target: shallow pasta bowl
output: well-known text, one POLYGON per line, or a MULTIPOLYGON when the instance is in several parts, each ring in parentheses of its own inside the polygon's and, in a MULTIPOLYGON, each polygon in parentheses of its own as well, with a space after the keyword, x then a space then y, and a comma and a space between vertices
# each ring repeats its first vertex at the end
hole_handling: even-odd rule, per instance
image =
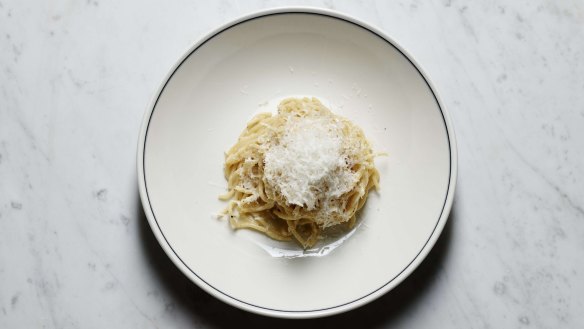
POLYGON ((308 318, 336 314, 364 305, 389 291, 405 279, 427 255, 443 229, 452 204, 456 179, 456 146, 450 120, 427 77, 409 54, 380 30, 346 15, 320 9, 289 8, 263 11, 245 16, 218 28, 188 50, 177 62, 163 82, 144 118, 138 145, 139 191, 148 221, 159 243, 173 262, 190 280, 209 293, 227 303, 245 310, 265 315, 289 318, 308 318), (215 217, 226 205, 217 198, 227 189, 223 173, 224 152, 234 143, 247 122, 256 112, 275 111, 278 101, 290 96, 311 96, 319 98, 334 112, 346 117, 361 127, 377 152, 387 152, 389 156, 375 159, 381 178, 379 192, 371 194, 359 217, 359 226, 324 242, 306 251, 296 245, 278 242, 252 231, 232 231, 227 222, 215 217))

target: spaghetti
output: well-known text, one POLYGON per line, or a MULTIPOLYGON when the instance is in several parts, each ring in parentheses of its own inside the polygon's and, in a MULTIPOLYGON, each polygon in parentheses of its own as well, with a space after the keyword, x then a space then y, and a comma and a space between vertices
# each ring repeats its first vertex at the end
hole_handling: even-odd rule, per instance
POLYGON ((232 229, 248 228, 261 232, 274 239, 284 241, 297 240, 305 249, 314 246, 323 230, 331 226, 343 224, 353 228, 356 218, 356 214, 365 204, 370 190, 379 186, 379 174, 374 165, 374 154, 361 129, 345 118, 335 115, 316 98, 287 98, 278 105, 278 114, 264 113, 256 115, 247 125, 235 145, 226 152, 224 171, 228 184, 228 192, 219 198, 229 202, 222 214, 228 217, 232 229))

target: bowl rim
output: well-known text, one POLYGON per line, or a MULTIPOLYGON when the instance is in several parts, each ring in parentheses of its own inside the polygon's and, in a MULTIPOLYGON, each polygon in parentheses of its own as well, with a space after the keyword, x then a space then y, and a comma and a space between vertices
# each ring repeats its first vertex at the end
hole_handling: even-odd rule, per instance
POLYGON ((314 318, 334 315, 355 309, 369 303, 390 291, 406 279, 419 265, 427 256, 439 237, 448 219, 453 203, 457 179, 457 149, 456 140, 451 118, 427 73, 408 51, 382 30, 350 15, 333 10, 306 6, 295 6, 293 7, 278 7, 254 11, 227 22, 205 34, 196 42, 186 50, 170 69, 151 99, 143 117, 139 134, 136 158, 137 162, 138 186, 141 202, 150 227, 158 242, 166 254, 185 276, 207 293, 230 305, 246 311, 266 316, 285 318, 314 318), (416 256, 398 275, 378 289, 360 298, 344 304, 323 309, 306 311, 291 311, 271 309, 255 305, 242 301, 230 296, 210 285, 191 271, 174 251, 164 236, 155 218, 147 193, 144 169, 144 155, 147 131, 152 114, 159 98, 168 82, 183 62, 202 45, 222 32, 241 23, 262 17, 293 13, 302 14, 312 14, 341 20, 365 29, 383 39, 397 50, 415 67, 427 84, 435 99, 442 115, 447 133, 450 155, 450 168, 448 185, 444 203, 440 216, 434 229, 425 244, 416 256))

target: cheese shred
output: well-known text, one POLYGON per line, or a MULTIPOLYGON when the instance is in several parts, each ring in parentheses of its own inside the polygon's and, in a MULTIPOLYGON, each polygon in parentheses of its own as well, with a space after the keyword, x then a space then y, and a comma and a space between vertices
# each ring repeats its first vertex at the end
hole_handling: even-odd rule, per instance
POLYGON ((228 183, 228 192, 219 198, 229 202, 222 214, 228 217, 232 229, 248 228, 262 232, 274 239, 283 241, 296 240, 305 248, 313 247, 324 229, 339 224, 354 226, 357 211, 362 208, 371 189, 378 189, 379 174, 374 165, 374 153, 362 130, 347 119, 334 114, 315 98, 287 98, 278 105, 278 114, 264 113, 258 114, 247 125, 234 146, 226 152, 224 172, 228 183))

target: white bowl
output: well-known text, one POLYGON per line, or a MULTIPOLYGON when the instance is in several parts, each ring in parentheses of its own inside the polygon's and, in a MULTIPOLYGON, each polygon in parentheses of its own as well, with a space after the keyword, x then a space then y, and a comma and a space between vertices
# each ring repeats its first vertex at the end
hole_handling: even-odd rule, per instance
POLYGON ((211 32, 182 56, 165 79, 144 118, 138 146, 139 191, 147 218, 159 243, 176 266, 189 278, 204 290, 225 302, 245 310, 265 315, 289 318, 309 318, 339 313, 364 305, 392 289, 407 277, 427 255, 442 231, 452 204, 456 179, 456 147, 450 119, 426 76, 411 56, 386 34, 371 26, 346 15, 321 9, 289 8, 262 11, 237 19, 211 32), (257 112, 275 111, 275 105, 282 98, 299 95, 319 97, 335 112, 349 118, 363 129, 377 151, 390 153, 388 157, 380 157, 375 160, 381 176, 381 191, 372 194, 360 216, 361 225, 334 241, 323 241, 317 249, 306 252, 294 244, 279 243, 251 230, 232 231, 227 222, 213 217, 226 205, 216 197, 226 190, 223 168, 224 153, 235 141, 249 119, 257 112))

